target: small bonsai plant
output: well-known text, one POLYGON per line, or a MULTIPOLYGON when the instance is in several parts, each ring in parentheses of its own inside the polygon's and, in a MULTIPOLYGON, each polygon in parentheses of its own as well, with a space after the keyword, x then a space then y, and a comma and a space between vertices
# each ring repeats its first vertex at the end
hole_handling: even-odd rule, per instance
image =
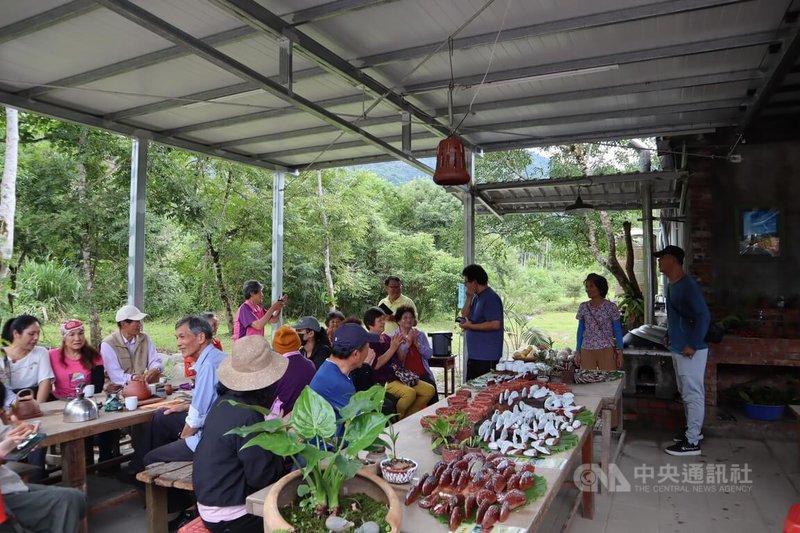
MULTIPOLYGON (((300 485, 297 492, 305 505, 313 506, 319 515, 338 514, 340 493, 343 483, 355 476, 362 464, 357 457, 358 453, 376 444, 391 417, 381 414, 385 391, 383 387, 376 385, 367 390, 355 393, 346 406, 340 409, 338 420, 331 404, 309 387, 305 387, 296 402, 288 420, 272 419, 249 426, 234 429, 229 432, 243 437, 254 435, 243 447, 258 446, 279 456, 290 458, 301 472, 305 483, 300 485)), ((235 405, 256 411, 266 416, 270 414, 269 409, 230 401, 235 405)))
POLYGON ((454 415, 449 416, 440 416, 431 420, 429 427, 426 431, 432 434, 433 438, 431 449, 436 449, 440 446, 448 449, 454 442, 454 438, 457 428, 454 422, 454 415))
POLYGON ((402 457, 398 457, 396 447, 397 439, 399 435, 393 426, 389 425, 383 440, 386 444, 387 458, 380 463, 381 472, 384 478, 391 483, 400 484, 407 483, 414 475, 418 466, 416 462, 410 459, 402 457))

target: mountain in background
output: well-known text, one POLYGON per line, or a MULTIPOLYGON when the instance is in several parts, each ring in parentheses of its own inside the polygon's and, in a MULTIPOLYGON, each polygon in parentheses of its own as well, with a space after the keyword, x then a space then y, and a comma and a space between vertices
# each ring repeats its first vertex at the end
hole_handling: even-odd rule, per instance
MULTIPOLYGON (((390 161, 388 162, 354 166, 349 168, 356 170, 364 170, 375 174, 385 180, 396 185, 400 185, 416 179, 430 179, 430 177, 424 174, 419 170, 406 163, 399 161, 390 161)), ((550 165, 548 159, 538 154, 531 153, 532 163, 526 170, 527 175, 534 179, 538 177, 548 177, 550 165)), ((435 158, 423 158, 419 161, 434 169, 437 162, 435 158)))

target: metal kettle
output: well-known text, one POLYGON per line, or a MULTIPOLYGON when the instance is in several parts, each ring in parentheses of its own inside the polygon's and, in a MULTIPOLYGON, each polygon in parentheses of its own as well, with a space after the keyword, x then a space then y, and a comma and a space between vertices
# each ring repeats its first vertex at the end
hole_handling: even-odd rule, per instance
POLYGON ((63 422, 83 422, 96 419, 100 416, 97 404, 91 399, 85 398, 81 388, 76 388, 76 398, 68 402, 65 407, 63 413, 63 422))

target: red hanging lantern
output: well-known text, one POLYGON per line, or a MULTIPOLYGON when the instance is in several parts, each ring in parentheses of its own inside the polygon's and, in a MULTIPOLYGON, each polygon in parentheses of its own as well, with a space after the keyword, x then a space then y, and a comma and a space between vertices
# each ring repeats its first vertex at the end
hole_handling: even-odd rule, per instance
POLYGON ((437 158, 436 169, 433 178, 435 183, 442 186, 455 185, 464 185, 469 183, 471 179, 466 167, 465 149, 460 139, 455 136, 451 135, 439 143, 437 151, 437 158))

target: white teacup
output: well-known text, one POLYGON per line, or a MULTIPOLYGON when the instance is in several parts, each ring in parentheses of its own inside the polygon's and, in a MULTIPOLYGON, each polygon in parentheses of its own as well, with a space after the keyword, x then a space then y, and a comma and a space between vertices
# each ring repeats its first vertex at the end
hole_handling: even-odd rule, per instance
POLYGON ((135 396, 130 396, 126 397, 124 402, 125 406, 126 409, 130 411, 136 410, 138 406, 138 398, 135 396))
POLYGON ((95 387, 92 383, 88 385, 84 386, 83 391, 84 397, 87 398, 91 398, 95 393, 95 387))
POLYGON ((157 384, 149 384, 148 387, 152 396, 155 396, 157 391, 157 384))

